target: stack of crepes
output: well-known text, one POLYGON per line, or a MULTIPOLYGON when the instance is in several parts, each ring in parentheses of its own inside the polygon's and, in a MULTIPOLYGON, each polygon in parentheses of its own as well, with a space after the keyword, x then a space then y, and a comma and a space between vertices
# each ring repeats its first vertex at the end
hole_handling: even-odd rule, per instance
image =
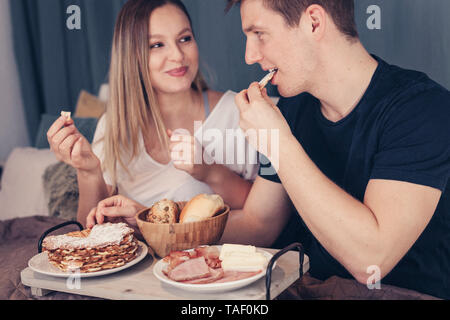
POLYGON ((43 242, 43 250, 48 253, 49 262, 65 272, 78 270, 82 273, 86 273, 93 272, 121 267, 126 263, 136 258, 138 247, 138 242, 134 236, 134 230, 130 228, 124 223, 104 223, 106 224, 96 225, 91 229, 87 229, 82 231, 69 233, 64 235, 46 237, 43 242))

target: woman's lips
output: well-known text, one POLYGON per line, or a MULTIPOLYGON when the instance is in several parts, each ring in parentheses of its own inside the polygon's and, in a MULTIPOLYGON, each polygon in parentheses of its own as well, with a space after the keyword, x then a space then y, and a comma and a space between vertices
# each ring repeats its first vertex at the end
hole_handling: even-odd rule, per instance
POLYGON ((182 77, 187 73, 188 67, 183 67, 179 68, 173 69, 167 72, 170 76, 177 77, 182 77))

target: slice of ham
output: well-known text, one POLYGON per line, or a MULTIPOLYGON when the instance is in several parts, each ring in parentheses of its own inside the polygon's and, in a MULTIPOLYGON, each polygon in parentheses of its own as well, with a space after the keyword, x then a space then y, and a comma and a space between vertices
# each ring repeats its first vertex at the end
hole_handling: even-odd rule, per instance
POLYGON ((168 256, 163 259, 165 260, 168 264, 165 271, 163 271, 166 275, 175 268, 179 265, 191 259, 190 254, 186 252, 176 251, 178 252, 173 252, 168 256))
POLYGON ((219 249, 217 247, 209 246, 201 246, 203 247, 199 247, 194 250, 196 258, 197 257, 205 257, 206 262, 208 266, 214 269, 221 268, 221 260, 219 259, 220 253, 219 249))
POLYGON ((205 278, 198 279, 186 281, 183 281, 183 283, 190 284, 204 284, 213 283, 222 278, 224 274, 223 269, 219 268, 217 269, 209 268, 210 272, 211 275, 209 277, 205 278))
POLYGON ((190 253, 186 251, 171 251, 168 256, 167 256, 162 260, 169 263, 170 263, 171 260, 178 259, 186 258, 185 260, 189 259, 192 257, 190 253))
POLYGON ((199 257, 201 258, 196 258, 188 260, 180 264, 172 270, 168 272, 168 277, 175 281, 185 281, 198 279, 210 277, 211 275, 210 269, 207 264, 204 257, 199 257))

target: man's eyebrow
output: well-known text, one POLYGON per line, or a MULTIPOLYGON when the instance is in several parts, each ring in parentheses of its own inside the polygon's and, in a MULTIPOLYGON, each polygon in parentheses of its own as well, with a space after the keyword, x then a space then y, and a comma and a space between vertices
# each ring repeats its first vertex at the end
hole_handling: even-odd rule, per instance
MULTIPOLYGON (((187 28, 189 27, 186 28, 179 32, 177 36, 178 36, 186 32, 192 32, 191 28, 187 28)), ((149 38, 153 38, 157 37, 161 38, 164 36, 157 34, 151 34, 150 33, 149 38)))
POLYGON ((255 27, 256 26, 252 25, 248 27, 243 30, 245 32, 243 33, 248 33, 252 32, 255 28, 255 27))
POLYGON ((256 29, 263 30, 263 31, 267 28, 265 28, 261 26, 256 25, 252 25, 248 27, 247 27, 243 30, 245 34, 246 33, 250 33, 254 31, 256 29))

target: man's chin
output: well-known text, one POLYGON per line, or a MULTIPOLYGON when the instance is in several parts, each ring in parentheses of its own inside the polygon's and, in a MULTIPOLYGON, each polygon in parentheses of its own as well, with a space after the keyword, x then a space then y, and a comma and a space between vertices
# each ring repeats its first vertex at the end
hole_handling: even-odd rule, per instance
POLYGON ((299 89, 287 88, 283 88, 283 86, 277 86, 278 92, 282 97, 287 98, 293 97, 305 92, 304 90, 299 89))

